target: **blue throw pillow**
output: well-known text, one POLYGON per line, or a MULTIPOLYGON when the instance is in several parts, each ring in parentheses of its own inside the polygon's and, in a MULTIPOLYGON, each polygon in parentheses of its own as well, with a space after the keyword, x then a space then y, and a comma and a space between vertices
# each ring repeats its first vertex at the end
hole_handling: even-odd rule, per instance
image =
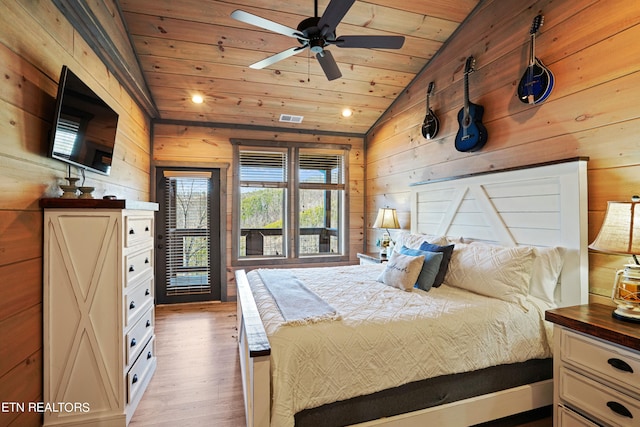
POLYGON ((443 255, 442 253, 425 251, 409 248, 402 246, 399 252, 404 255, 417 256, 424 256, 424 260, 421 271, 416 282, 415 287, 416 287, 425 291, 429 291, 434 283, 436 277, 439 270, 443 255))
POLYGON ((425 241, 421 245, 419 249, 423 251, 435 252, 439 252, 443 254, 440 264, 439 270, 432 287, 439 287, 443 282, 448 269, 448 266, 453 252, 454 246, 453 244, 445 246, 441 246, 429 243, 425 241))

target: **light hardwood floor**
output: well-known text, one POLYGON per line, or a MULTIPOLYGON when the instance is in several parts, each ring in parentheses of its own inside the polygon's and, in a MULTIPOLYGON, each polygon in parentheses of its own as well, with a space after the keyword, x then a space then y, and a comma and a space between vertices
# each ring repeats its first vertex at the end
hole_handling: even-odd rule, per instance
POLYGON ((163 305, 156 308, 156 355, 158 359, 157 369, 130 423, 129 427, 204 427, 238 427, 246 425, 245 421, 237 342, 235 303, 200 303, 190 304, 163 305))
MULTIPOLYGON (((237 347, 236 316, 236 303, 199 303, 191 304, 163 305, 156 308, 156 355, 158 359, 157 370, 128 427, 240 427, 245 426, 241 380, 237 347)), ((491 423, 491 427, 552 427, 552 420, 549 416, 536 420, 521 419, 491 423)))

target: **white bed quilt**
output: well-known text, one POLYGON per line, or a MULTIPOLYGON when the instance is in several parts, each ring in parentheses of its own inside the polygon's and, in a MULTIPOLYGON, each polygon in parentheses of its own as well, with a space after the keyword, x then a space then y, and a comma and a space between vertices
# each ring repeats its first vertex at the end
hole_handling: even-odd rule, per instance
POLYGON ((337 310, 342 320, 323 321, 306 325, 286 325, 276 305, 256 272, 249 272, 248 276, 271 346, 272 402, 272 426, 294 426, 294 414, 304 409, 375 392, 414 381, 449 374, 475 370, 501 364, 551 357, 548 326, 544 320, 544 306, 528 299, 524 307, 444 285, 426 292, 417 290, 408 293, 375 281, 385 265, 359 265, 334 268, 292 269, 297 278, 337 310))

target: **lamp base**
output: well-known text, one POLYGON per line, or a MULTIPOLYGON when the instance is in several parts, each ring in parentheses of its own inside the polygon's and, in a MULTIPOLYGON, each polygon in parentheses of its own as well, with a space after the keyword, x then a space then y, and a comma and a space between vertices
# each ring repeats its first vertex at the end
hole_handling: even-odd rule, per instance
POLYGON ((624 308, 626 307, 619 307, 612 312, 612 317, 621 320, 629 322, 636 323, 640 324, 640 311, 624 308))

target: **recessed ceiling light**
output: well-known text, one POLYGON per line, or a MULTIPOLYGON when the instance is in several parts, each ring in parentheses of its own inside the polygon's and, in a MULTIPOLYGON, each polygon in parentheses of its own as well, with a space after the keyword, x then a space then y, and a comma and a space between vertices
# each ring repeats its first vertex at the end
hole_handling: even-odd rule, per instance
POLYGON ((352 116, 353 113, 351 109, 347 108, 346 108, 342 110, 342 116, 344 117, 348 117, 352 116))
POLYGON ((196 104, 199 104, 203 103, 204 100, 202 96, 198 94, 196 94, 192 96, 192 102, 196 104))

